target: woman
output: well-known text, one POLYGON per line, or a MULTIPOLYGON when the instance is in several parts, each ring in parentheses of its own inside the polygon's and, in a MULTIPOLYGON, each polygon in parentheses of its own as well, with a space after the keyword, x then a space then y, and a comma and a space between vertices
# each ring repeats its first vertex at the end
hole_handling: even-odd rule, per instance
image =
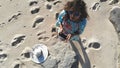
POLYGON ((86 25, 87 20, 85 19, 88 18, 88 14, 86 10, 86 5, 84 1, 80 0, 74 0, 72 1, 68 1, 65 6, 64 9, 65 10, 62 10, 58 17, 56 24, 57 27, 59 27, 59 32, 58 30, 60 38, 63 40, 63 39, 67 41, 70 40, 79 40, 79 35, 83 33, 81 32, 83 32, 86 25))

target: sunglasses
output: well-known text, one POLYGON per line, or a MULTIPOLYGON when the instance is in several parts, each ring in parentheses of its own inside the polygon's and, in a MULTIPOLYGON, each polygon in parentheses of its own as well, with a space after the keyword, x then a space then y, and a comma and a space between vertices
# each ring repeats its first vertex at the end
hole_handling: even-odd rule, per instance
POLYGON ((79 12, 69 11, 68 10, 68 14, 71 14, 69 15, 73 14, 75 16, 79 16, 81 14, 79 12))

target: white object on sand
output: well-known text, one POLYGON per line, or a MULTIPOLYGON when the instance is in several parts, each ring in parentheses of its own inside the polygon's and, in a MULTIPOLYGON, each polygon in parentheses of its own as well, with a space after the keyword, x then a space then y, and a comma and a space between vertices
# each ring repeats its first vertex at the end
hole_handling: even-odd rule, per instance
POLYGON ((46 45, 42 44, 36 44, 33 48, 32 52, 31 53, 31 58, 33 62, 40 63, 44 62, 47 58, 48 56, 48 50, 46 45))

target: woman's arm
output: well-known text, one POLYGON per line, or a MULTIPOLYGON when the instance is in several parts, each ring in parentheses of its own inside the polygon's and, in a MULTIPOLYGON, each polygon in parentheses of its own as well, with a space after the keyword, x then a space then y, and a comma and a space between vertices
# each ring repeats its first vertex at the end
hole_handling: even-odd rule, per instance
POLYGON ((84 18, 80 24, 80 26, 79 30, 80 34, 82 34, 86 26, 87 22, 86 17, 85 20, 84 18))
POLYGON ((62 10, 59 15, 57 20, 56 24, 57 28, 58 26, 59 28, 62 23, 64 15, 65 17, 66 11, 64 10, 62 10))
POLYGON ((66 11, 64 10, 62 10, 59 15, 57 20, 56 25, 58 28, 58 33, 63 31, 62 22, 63 22, 63 18, 66 14, 66 11))

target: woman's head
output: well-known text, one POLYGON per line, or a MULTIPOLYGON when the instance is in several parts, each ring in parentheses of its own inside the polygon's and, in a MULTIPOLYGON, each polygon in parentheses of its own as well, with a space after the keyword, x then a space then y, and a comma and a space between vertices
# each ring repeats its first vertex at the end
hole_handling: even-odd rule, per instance
POLYGON ((65 10, 67 11, 70 19, 71 20, 75 21, 76 20, 81 20, 88 17, 88 14, 86 10, 86 5, 84 1, 80 0, 71 0, 73 1, 68 1, 65 6, 64 9, 65 10))

